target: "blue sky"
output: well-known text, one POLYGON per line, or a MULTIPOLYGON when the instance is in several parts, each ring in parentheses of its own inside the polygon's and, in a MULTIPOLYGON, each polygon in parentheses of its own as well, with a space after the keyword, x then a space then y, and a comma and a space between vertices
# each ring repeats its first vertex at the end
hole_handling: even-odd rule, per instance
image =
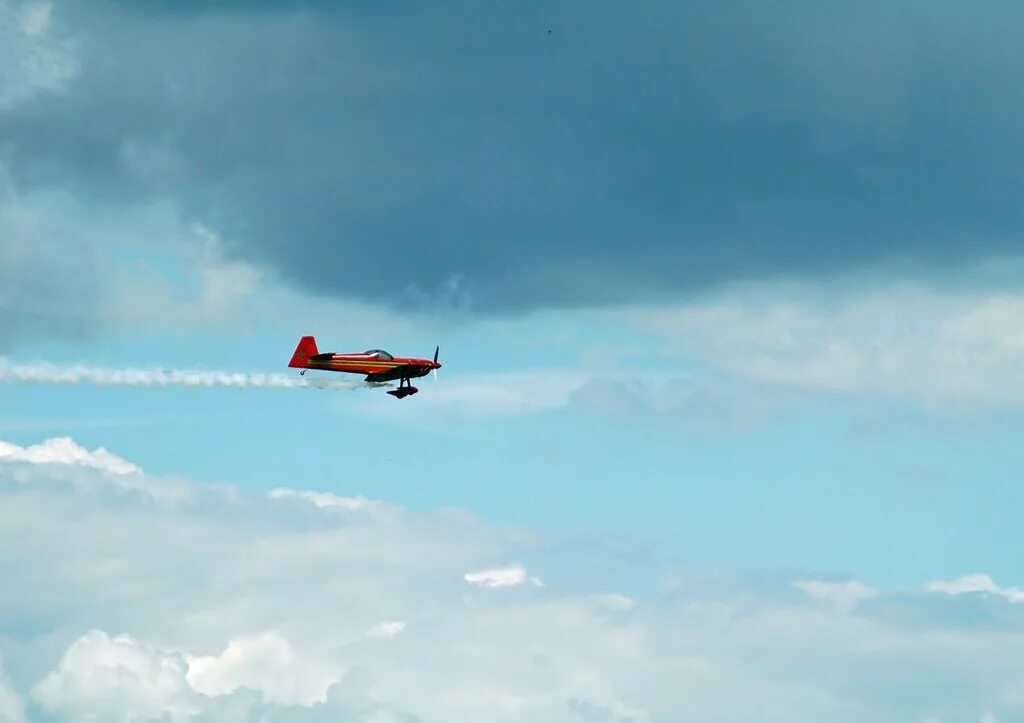
POLYGON ((970 9, 950 3, 682 3, 644 6, 541 4, 507 6, 241 2, 141 4, 95 0, 72 5, 0 1, 0 375, 0 491, 4 499, 0 568, 21 594, 0 596, 0 720, 252 720, 649 722, 677 720, 1010 721, 1024 717, 1024 681, 1016 674, 1024 571, 1015 549, 1024 397, 1019 189, 1023 164, 1016 7, 970 9), (441 378, 419 380, 420 394, 399 402, 379 390, 248 389, 17 383, 9 365, 282 374, 300 335, 315 334, 323 352, 384 348, 397 355, 427 356, 440 344, 441 378), (423 645, 441 652, 436 670, 414 658, 423 645))

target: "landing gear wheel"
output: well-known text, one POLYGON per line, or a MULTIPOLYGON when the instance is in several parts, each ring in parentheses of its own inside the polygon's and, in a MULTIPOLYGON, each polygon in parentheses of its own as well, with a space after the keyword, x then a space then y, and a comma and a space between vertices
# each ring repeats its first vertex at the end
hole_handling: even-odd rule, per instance
POLYGON ((418 392, 418 389, 411 385, 410 379, 401 379, 398 389, 388 391, 387 393, 400 399, 418 392))

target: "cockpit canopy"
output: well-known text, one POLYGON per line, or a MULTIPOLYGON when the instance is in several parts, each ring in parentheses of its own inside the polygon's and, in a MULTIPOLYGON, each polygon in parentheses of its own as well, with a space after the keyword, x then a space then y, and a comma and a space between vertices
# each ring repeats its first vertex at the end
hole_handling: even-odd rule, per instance
POLYGON ((392 360, 394 357, 389 353, 383 350, 379 349, 372 349, 364 352, 364 354, 375 357, 375 358, 385 360, 392 360))

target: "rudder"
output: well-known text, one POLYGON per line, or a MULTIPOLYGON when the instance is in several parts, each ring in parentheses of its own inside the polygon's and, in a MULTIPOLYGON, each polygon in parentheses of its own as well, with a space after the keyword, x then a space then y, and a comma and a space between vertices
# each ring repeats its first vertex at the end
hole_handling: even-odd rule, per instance
POLYGON ((288 365, 289 367, 304 368, 308 368, 308 359, 319 354, 315 339, 313 336, 302 336, 288 365))

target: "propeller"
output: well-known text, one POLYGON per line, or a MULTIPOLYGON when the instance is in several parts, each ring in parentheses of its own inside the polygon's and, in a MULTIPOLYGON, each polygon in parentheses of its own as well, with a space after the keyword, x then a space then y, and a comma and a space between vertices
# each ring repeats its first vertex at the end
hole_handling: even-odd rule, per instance
MULTIPOLYGON (((439 379, 437 369, 436 367, 432 369, 434 379, 436 384, 439 379)), ((435 363, 437 362, 439 353, 439 344, 435 349, 435 353, 433 359, 435 363)))

